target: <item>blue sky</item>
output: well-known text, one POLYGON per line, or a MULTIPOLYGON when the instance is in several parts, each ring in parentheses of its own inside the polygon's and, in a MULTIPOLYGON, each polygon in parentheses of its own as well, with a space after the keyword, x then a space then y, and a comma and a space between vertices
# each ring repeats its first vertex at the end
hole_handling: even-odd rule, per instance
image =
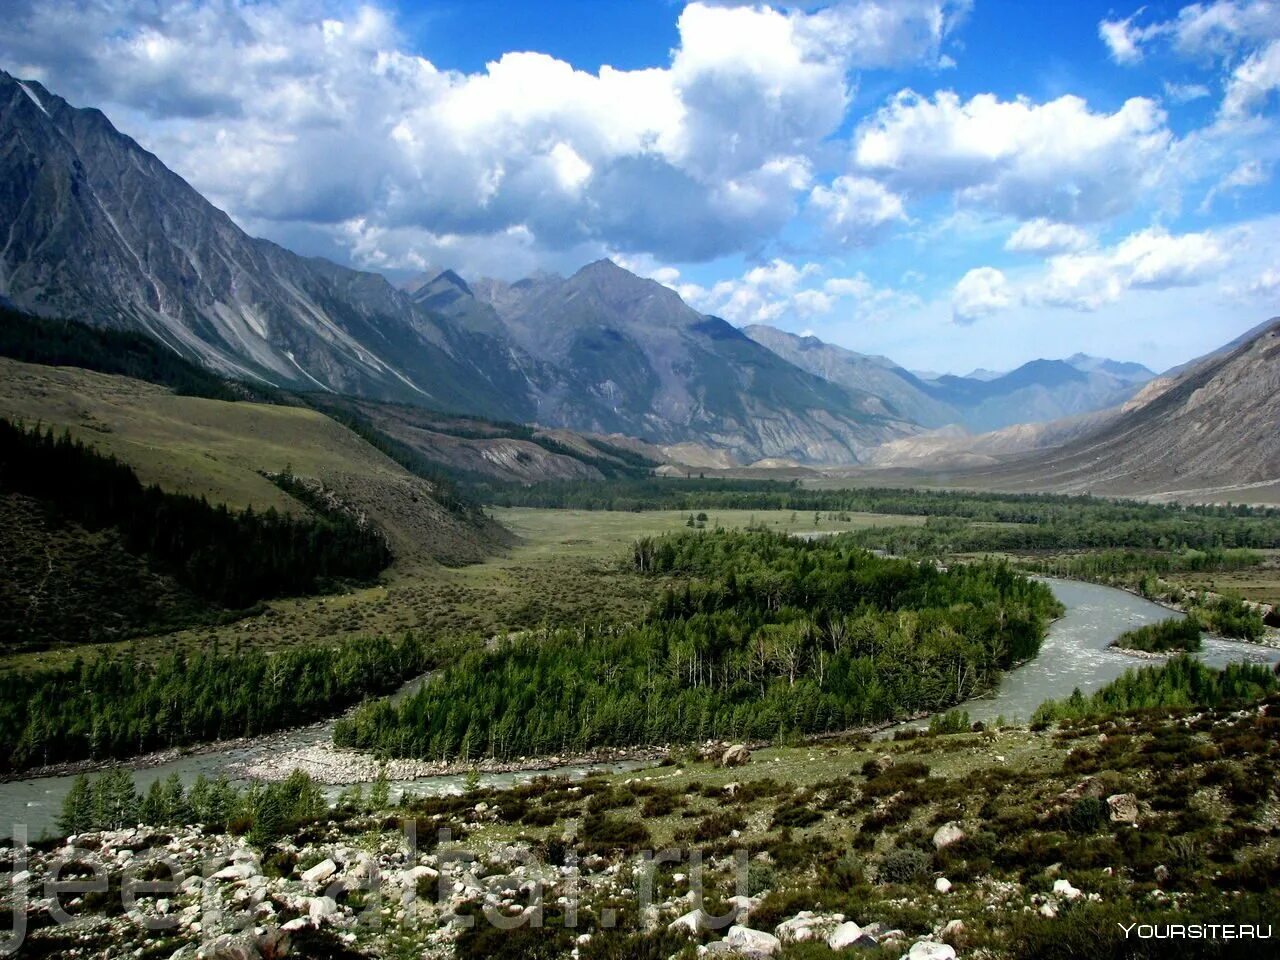
POLYGON ((794 5, 650 0, 450 0, 428 4, 215 0, 0 0, 9 28, 0 37, 0 66, 81 104, 97 106, 256 235, 398 278, 440 268, 513 279, 541 268, 566 273, 604 255, 674 288, 697 308, 742 324, 762 321, 931 371, 1011 367, 1034 357, 1090 352, 1165 368, 1214 347, 1280 310, 1280 135, 1280 0, 1208 0, 1195 4, 1012 3, 987 0, 838 0, 794 5))

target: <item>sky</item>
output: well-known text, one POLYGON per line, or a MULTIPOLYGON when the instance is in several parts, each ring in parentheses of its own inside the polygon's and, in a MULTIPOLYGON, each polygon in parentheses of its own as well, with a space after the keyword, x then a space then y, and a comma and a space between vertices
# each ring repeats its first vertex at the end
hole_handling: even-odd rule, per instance
POLYGON ((779 4, 645 0, 447 0, 426 4, 280 0, 0 0, 0 67, 84 106, 95 106, 253 234, 394 278, 450 267, 463 275, 516 279, 542 269, 567 274, 603 256, 676 289, 692 306, 740 325, 763 322, 927 371, 960 373, 1085 352, 1164 369, 1212 349, 1280 311, 1280 0, 1210 0, 1200 3, 995 2, 991 0, 848 0, 779 4))

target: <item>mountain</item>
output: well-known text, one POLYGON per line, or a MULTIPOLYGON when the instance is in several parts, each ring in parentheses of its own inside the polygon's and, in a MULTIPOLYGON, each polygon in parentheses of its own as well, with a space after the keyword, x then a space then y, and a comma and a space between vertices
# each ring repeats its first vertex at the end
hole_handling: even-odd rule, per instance
POLYGON ((1137 364, 1123 363, 1079 354, 1067 360, 1035 360, 1004 374, 978 369, 968 376, 942 375, 925 380, 884 358, 864 355, 809 337, 801 337, 759 324, 745 329, 749 336, 801 368, 853 390, 863 390, 881 397, 889 407, 929 428, 957 424, 971 432, 985 433, 1018 424, 1048 422, 1111 408, 1130 398, 1154 374, 1137 364))
POLYGON ((378 275, 348 269, 322 259, 301 257, 265 240, 251 238, 151 154, 117 130, 99 110, 74 108, 39 84, 0 73, 0 218, 8 227, 8 241, 0 255, 0 296, 35 314, 81 318, 100 326, 143 330, 183 355, 229 375, 302 389, 352 393, 517 419, 529 414, 528 387, 503 348, 481 333, 451 326, 378 275))
POLYGON ((809 372, 849 389, 871 393, 881 398, 888 408, 927 427, 937 427, 957 422, 959 415, 956 408, 934 396, 924 381, 886 358, 862 354, 825 342, 813 336, 798 336, 767 325, 756 324, 742 328, 745 334, 789 362, 809 372))
POLYGON ((1280 318, 1274 318, 1223 350, 1217 351, 1174 376, 1155 381, 1103 426, 1054 450, 966 476, 963 482, 1007 488, 1119 494, 1167 495, 1193 499, 1244 499, 1250 489, 1280 485, 1280 338, 1280 318))
POLYGON ((530 358, 529 379, 537 385, 536 421, 600 433, 624 433, 664 445, 692 440, 729 451, 742 463, 768 458, 788 458, 807 463, 856 463, 870 446, 917 431, 916 424, 871 391, 847 388, 800 369, 721 319, 699 313, 663 284, 636 276, 606 259, 588 265, 567 279, 547 273, 511 284, 490 280, 470 285, 481 308, 455 301, 451 317, 470 328, 497 320, 511 346, 530 358))
POLYGON ((1135 383, 1144 383, 1155 377, 1155 373, 1143 365, 1135 362, 1124 362, 1078 353, 1066 359, 1067 364, 1084 373, 1102 372, 1123 381, 1135 383))
POLYGON ((38 84, 0 73, 0 216, 10 229, 0 260, 0 297, 29 313, 82 319, 101 327, 142 331, 220 373, 292 389, 347 394, 493 418, 601 433, 624 433, 664 444, 700 443, 745 461, 781 456, 808 462, 853 462, 870 446, 917 430, 916 426, 868 392, 845 389, 791 366, 717 318, 703 317, 664 286, 634 276, 605 260, 567 279, 544 273, 513 284, 485 280, 472 284, 448 270, 403 291, 381 276, 296 254, 247 234, 95 109, 76 109, 38 84))

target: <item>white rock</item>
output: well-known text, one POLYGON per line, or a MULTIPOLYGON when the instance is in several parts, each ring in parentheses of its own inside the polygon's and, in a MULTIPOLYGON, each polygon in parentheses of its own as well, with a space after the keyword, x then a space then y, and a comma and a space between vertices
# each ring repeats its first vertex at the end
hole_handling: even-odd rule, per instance
POLYGON ((939 827, 933 836, 933 843, 936 849, 942 849, 965 838, 965 832, 957 822, 951 821, 939 827))
POLYGON ((954 948, 949 945, 932 941, 920 941, 913 944, 902 960, 956 960, 957 955, 954 948))
POLYGON ((337 871, 337 865, 333 859, 327 858, 305 871, 301 876, 303 882, 311 884, 322 883, 334 875, 337 871))
POLYGON ((255 868, 253 864, 248 862, 236 862, 218 871, 212 875, 212 879, 217 880, 241 880, 246 879, 255 874, 255 868))
POLYGON ((865 931, 856 922, 847 921, 838 925, 835 929, 831 931, 826 940, 828 947, 833 950, 843 950, 853 946, 865 938, 871 939, 871 934, 865 931))
POLYGON ((682 931, 691 934, 696 934, 711 929, 711 916, 703 910, 699 908, 685 914, 668 924, 668 929, 682 931))
POLYGON ((1057 913, 1056 908, 1050 903, 1045 902, 1039 909, 1039 913, 1043 916, 1051 919, 1056 917, 1057 913))
POLYGON ((1073 900, 1082 896, 1082 892, 1076 888, 1066 879, 1059 879, 1054 881, 1053 888, 1053 893, 1064 897, 1069 900, 1073 900))
POLYGON ((771 934, 739 925, 733 925, 729 929, 724 941, 735 951, 752 957, 771 956, 777 952, 781 946, 779 939, 771 934))
POLYGON ((946 877, 940 877, 935 880, 934 888, 938 893, 945 894, 949 892, 952 888, 952 884, 946 877))
POLYGON ((334 915, 338 912, 338 905, 332 897, 322 896, 307 899, 309 917, 318 921, 334 915))

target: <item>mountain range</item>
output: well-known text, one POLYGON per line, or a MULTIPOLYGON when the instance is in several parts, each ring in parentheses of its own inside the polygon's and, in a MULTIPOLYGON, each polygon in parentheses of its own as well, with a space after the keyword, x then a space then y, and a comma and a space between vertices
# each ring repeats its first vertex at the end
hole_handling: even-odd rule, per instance
MULTIPOLYGON (((0 257, 0 302, 34 314, 80 319, 101 327, 139 330, 221 374, 297 390, 538 425, 553 446, 556 429, 645 440, 644 454, 711 466, 947 462, 990 467, 1027 451, 1074 448, 1142 410, 1164 410, 1151 399, 1205 364, 1159 378, 1139 364, 1089 356, 1034 360, 1006 373, 978 369, 968 376, 919 376, 888 360, 759 325, 742 329, 692 308, 672 289, 600 259, 569 277, 541 273, 513 283, 440 270, 399 288, 382 276, 299 255, 247 233, 95 109, 77 109, 41 85, 0 72, 0 213, 10 230, 0 257)), ((423 430, 409 415, 378 413, 379 419, 421 439, 423 430)), ((1213 355, 1219 361, 1258 339, 1246 337, 1213 355)), ((494 449, 477 466, 515 460, 494 449)), ((1253 387, 1223 390, 1220 402, 1247 395, 1253 387)))

